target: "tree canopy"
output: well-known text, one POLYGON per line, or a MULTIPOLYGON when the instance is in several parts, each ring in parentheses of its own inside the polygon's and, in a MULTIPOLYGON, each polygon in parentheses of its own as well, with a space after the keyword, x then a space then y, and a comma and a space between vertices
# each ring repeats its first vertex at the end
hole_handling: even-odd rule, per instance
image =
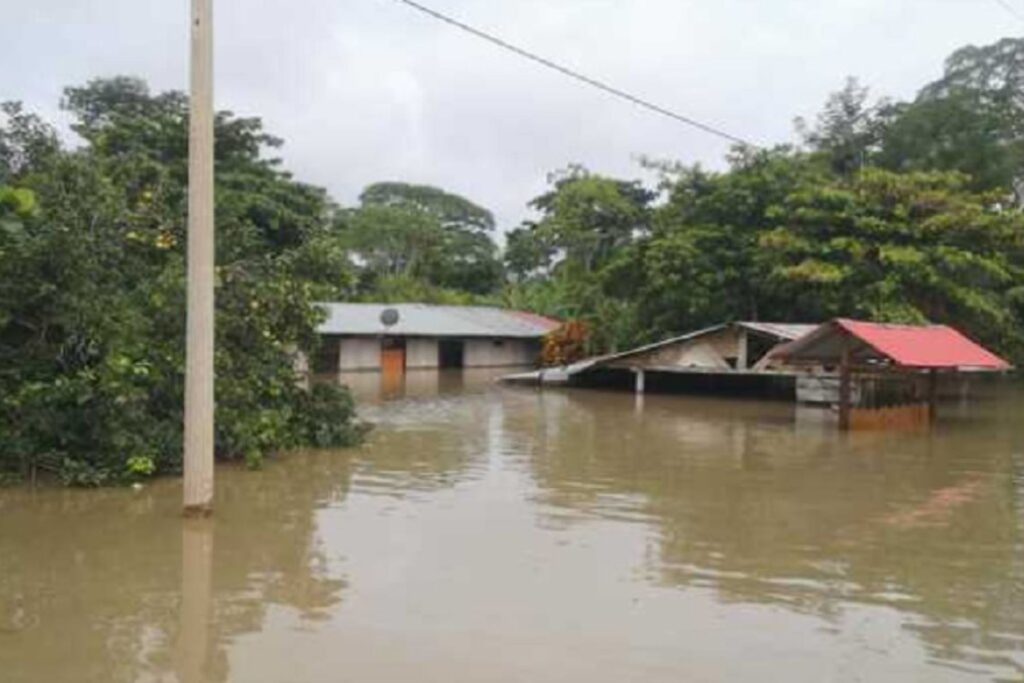
POLYGON ((434 187, 395 182, 383 182, 367 186, 360 196, 360 206, 340 213, 336 226, 341 243, 350 250, 362 269, 362 290, 367 297, 379 299, 382 293, 426 293, 429 300, 442 300, 456 297, 458 292, 474 295, 484 295, 495 292, 502 283, 502 267, 492 235, 495 226, 493 214, 463 197, 434 187))

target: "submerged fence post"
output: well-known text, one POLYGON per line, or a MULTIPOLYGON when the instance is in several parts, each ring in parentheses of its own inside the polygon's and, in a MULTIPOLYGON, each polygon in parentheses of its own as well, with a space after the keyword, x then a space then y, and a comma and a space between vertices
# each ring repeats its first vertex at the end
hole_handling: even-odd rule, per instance
POLYGON ((850 428, 851 394, 851 376, 849 340, 845 335, 842 342, 840 369, 839 394, 839 429, 847 432, 850 428))

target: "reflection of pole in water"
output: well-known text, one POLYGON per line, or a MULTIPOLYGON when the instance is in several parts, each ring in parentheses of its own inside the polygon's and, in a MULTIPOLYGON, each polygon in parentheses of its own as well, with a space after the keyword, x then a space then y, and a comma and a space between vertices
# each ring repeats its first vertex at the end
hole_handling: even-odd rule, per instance
POLYGON ((645 370, 641 368, 637 369, 634 369, 635 389, 635 411, 639 413, 643 411, 644 404, 645 384, 645 370))
POLYGON ((178 639, 177 669, 179 683, 197 683, 206 680, 205 674, 207 669, 211 639, 213 538, 213 520, 200 518, 183 519, 180 625, 178 639))

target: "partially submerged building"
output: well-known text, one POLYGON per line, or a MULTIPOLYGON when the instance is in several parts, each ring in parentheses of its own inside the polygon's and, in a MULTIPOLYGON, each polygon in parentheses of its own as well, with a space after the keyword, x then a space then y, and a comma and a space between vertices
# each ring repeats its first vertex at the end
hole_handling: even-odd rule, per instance
POLYGON ((949 326, 884 324, 842 319, 836 319, 819 326, 811 332, 776 350, 770 355, 779 362, 799 366, 834 368, 838 375, 837 403, 840 429, 904 428, 930 424, 934 420, 940 378, 980 373, 1001 373, 1013 369, 1008 362, 949 326))
POLYGON ((396 373, 417 369, 508 367, 537 366, 543 336, 561 325, 558 321, 530 313, 492 307, 435 305, 415 303, 389 304, 357 303, 324 303, 327 319, 317 328, 323 342, 314 366, 316 372, 382 371, 396 373))
POLYGON ((570 365, 506 376, 504 381, 532 384, 633 389, 638 395, 648 391, 723 394, 785 398, 837 408, 841 429, 902 428, 931 424, 944 379, 948 389, 952 378, 962 399, 966 395, 967 377, 1010 371, 1011 364, 954 329, 943 325, 896 325, 837 319, 821 324, 738 322, 718 325, 629 350, 586 359, 570 365))
POLYGON ((807 373, 788 366, 771 354, 774 350, 814 330, 817 325, 743 321, 718 325, 621 352, 590 358, 562 368, 553 368, 508 377, 508 381, 528 383, 631 387, 641 394, 644 390, 693 391, 704 393, 733 393, 795 397, 797 376, 807 373))

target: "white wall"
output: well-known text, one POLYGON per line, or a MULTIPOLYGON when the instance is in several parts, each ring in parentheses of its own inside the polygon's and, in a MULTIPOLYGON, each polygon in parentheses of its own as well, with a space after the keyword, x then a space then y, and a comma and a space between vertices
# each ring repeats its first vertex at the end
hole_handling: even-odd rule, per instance
POLYGON ((338 369, 342 371, 380 369, 380 340, 376 338, 347 337, 340 340, 339 349, 339 360, 338 369))
POLYGON ((437 339, 431 338, 406 338, 406 369, 437 368, 439 363, 438 348, 438 343, 437 339))
MULTIPOLYGON (((464 344, 464 367, 532 366, 538 362, 539 344, 533 340, 521 340, 465 339, 464 344)), ((344 337, 339 340, 338 371, 380 370, 380 339, 373 337, 344 337)), ((438 368, 439 363, 438 340, 433 338, 406 338, 406 369, 438 368)))
POLYGON ((466 339, 464 350, 464 367, 486 367, 534 365, 537 361, 538 348, 535 342, 528 340, 500 340, 484 339, 466 339))

